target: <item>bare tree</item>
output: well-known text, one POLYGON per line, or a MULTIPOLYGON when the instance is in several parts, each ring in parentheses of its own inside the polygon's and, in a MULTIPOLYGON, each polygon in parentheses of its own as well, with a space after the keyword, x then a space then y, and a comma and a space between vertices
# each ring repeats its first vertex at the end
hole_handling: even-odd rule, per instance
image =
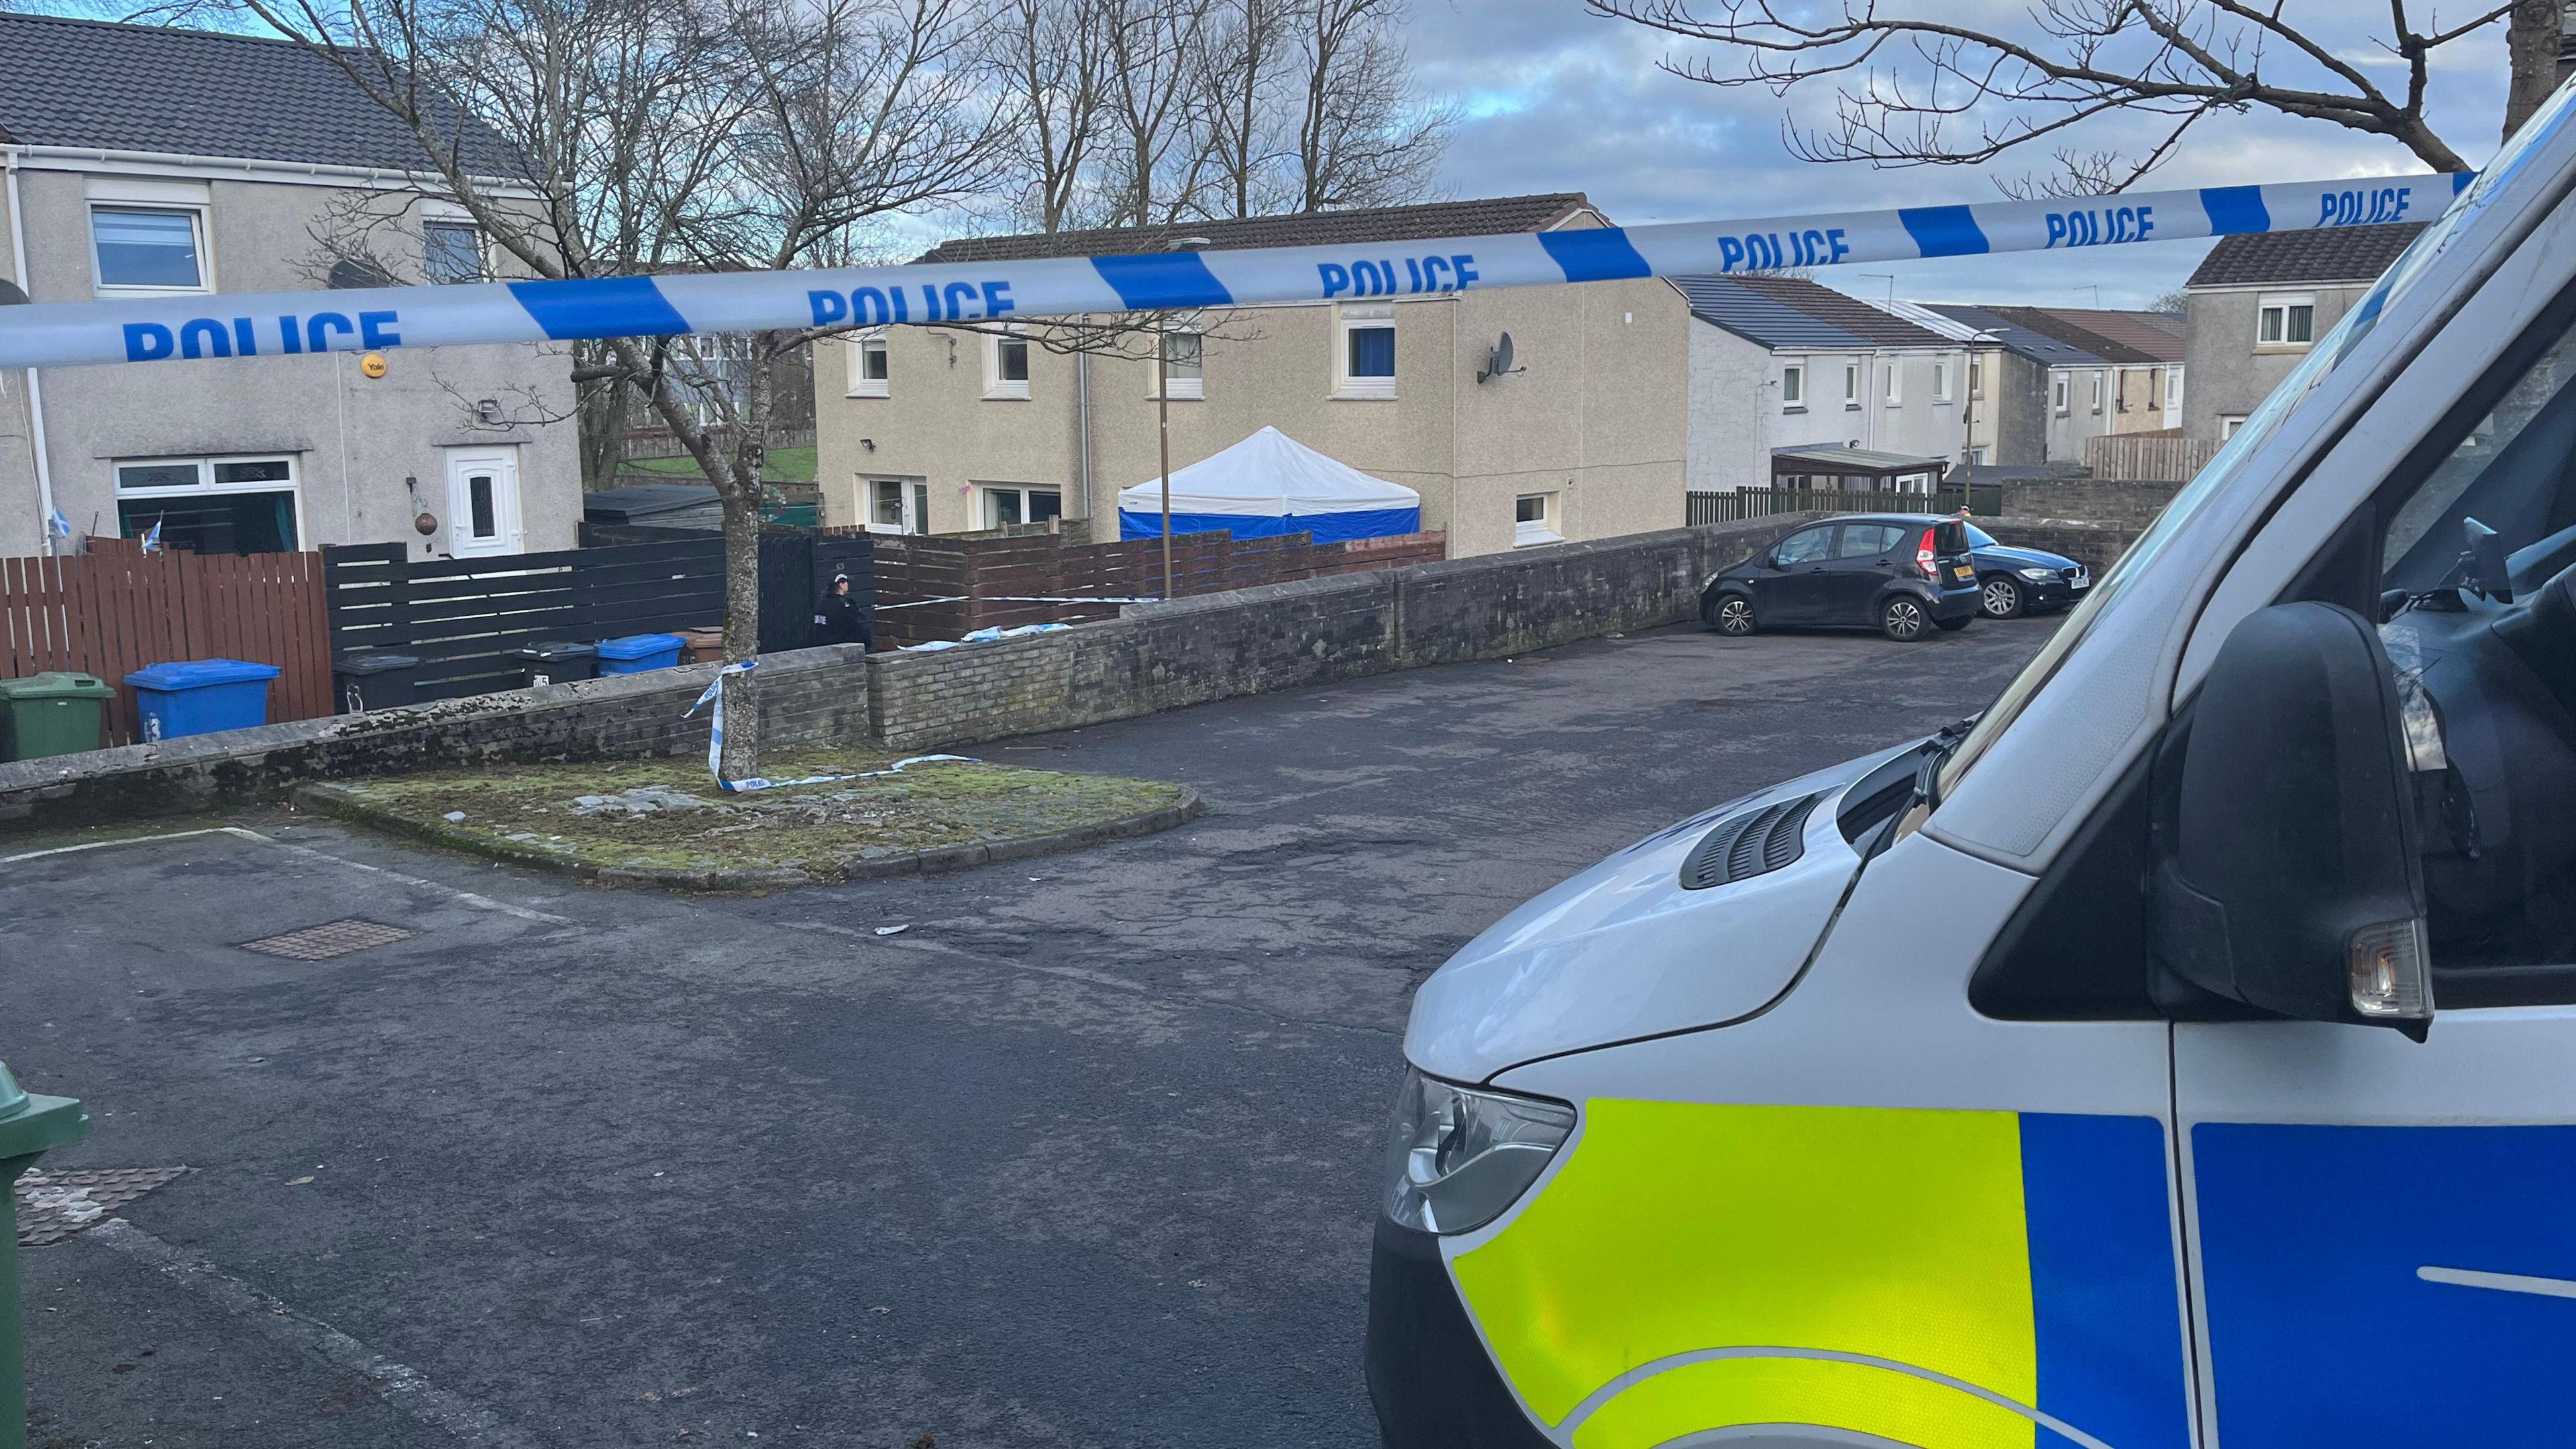
POLYGON ((1406 0, 1293 0, 1301 89, 1295 145, 1299 211, 1398 204, 1417 199, 1427 187, 1440 158, 1452 117, 1445 107, 1424 106, 1411 84, 1404 50, 1394 31, 1407 10, 1406 0))
MULTIPOLYGON (((462 208, 524 274, 560 279, 846 262, 881 218, 971 196, 991 180, 1002 118, 978 65, 984 13, 974 0, 181 0, 181 8, 219 9, 252 19, 324 57, 415 135, 429 160, 435 192, 462 208), (462 122, 470 112, 506 144, 462 122)), ((790 329, 725 340, 687 336, 614 338, 576 344, 572 370, 583 422, 607 430, 639 396, 716 487, 722 504, 727 567, 726 658, 746 662, 758 651, 758 534, 777 359, 822 333, 790 329)), ((726 677, 725 776, 757 774, 758 710, 750 675, 726 677)))
POLYGON ((1198 88, 1207 96, 1206 135, 1214 181, 1206 208, 1212 215, 1241 218, 1283 209, 1292 198, 1280 168, 1285 156, 1281 102, 1285 101, 1291 63, 1289 19, 1294 0, 1227 0, 1220 8, 1208 45, 1202 46, 1198 88))
POLYGON ((1004 0, 991 28, 990 66, 1012 109, 1005 149, 1010 170, 1020 179, 1019 220, 1049 233, 1077 224, 1085 187, 1090 182, 1103 127, 1110 80, 1108 51, 1097 42, 1109 23, 1107 0, 1004 0))
POLYGON ((1204 185, 1211 168, 1205 125, 1209 99, 1190 82, 1203 68, 1201 51, 1208 41, 1214 0, 1102 0, 1103 23, 1097 37, 1110 62, 1100 186, 1109 225, 1151 226, 1199 213, 1204 185))
POLYGON ((2402 84, 2383 87, 2349 45, 2274 0, 2034 0, 2026 25, 2008 34, 1959 20, 1937 2, 1899 8, 1870 0, 1791 5, 1769 0, 1585 0, 1591 10, 1724 49, 1723 59, 1666 60, 1667 71, 1717 86, 1761 86, 1783 94, 1812 81, 1835 89, 1834 121, 1821 127, 1787 126, 1789 146, 1802 159, 1900 164, 1982 164, 2018 147, 2046 142, 2055 158, 2054 173, 2008 191, 2119 190, 2164 160, 2195 123, 2215 112, 2265 109, 2390 138, 2437 171, 2466 171, 2468 163, 2425 117, 2433 55, 2510 16, 2514 23, 2516 125, 2553 83, 2558 20, 2550 0, 2496 4, 2452 25, 2414 18, 2407 0, 2389 0, 2367 44, 2402 63, 2402 84), (2101 150, 2079 140, 2084 122, 2113 112, 2153 126, 2142 143, 2101 150), (2547 28, 2546 63, 2536 28, 2547 28))

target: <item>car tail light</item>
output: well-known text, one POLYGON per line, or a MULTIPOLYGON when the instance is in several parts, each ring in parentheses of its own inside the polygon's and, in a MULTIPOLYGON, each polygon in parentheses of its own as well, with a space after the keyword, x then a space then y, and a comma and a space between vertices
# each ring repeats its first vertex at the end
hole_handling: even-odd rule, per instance
POLYGON ((1927 528, 1920 538, 1916 558, 1917 567, 1926 579, 1937 583, 1941 573, 1936 561, 1935 538, 1935 529, 1927 528))

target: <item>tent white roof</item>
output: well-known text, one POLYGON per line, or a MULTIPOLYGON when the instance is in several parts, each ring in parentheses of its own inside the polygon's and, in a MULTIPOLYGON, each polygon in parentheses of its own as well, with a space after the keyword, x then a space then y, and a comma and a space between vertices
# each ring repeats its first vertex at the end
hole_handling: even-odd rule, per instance
MULTIPOLYGON (((1171 509, 1175 514, 1282 517, 1420 507, 1420 494, 1409 487, 1375 478, 1293 440, 1270 425, 1263 427, 1243 440, 1171 474, 1171 509)), ((1122 490, 1118 504, 1124 511, 1157 512, 1162 508, 1160 475, 1122 490)))

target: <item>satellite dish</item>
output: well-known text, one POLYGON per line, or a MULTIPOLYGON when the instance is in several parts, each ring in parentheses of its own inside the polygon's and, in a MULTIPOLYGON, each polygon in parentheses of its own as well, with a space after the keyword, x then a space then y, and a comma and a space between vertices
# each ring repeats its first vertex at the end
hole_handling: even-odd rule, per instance
POLYGON ((1485 370, 1478 372, 1476 381, 1480 384, 1493 377, 1520 372, 1527 369, 1514 366, 1515 356, 1514 345, 1508 331, 1500 334, 1498 341, 1489 352, 1488 364, 1485 370))
POLYGON ((0 279, 0 305, 13 305, 26 304, 30 301, 27 293, 15 282, 5 279, 0 279))

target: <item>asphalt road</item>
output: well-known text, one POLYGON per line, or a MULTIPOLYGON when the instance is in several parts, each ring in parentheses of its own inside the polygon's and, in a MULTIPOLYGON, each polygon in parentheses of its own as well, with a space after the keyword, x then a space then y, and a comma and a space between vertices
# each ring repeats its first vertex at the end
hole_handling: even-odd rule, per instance
POLYGON ((1859 634, 1726 641, 1692 627, 1584 644, 1539 658, 1420 671, 986 747, 988 758, 1188 781, 1215 807, 1188 829, 1090 852, 943 877, 719 901, 589 889, 276 815, 220 831, 0 865, 0 1052, 32 1087, 86 1098, 95 1132, 48 1167, 193 1166, 105 1229, 25 1253, 35 1445, 609 1446, 664 1442, 901 1446, 1375 1445, 1359 1365, 1378 1148, 1410 990, 1451 951, 1522 898, 1691 810, 1946 723, 1988 702, 2052 626, 2023 620, 1904 647, 1859 634), (235 943, 352 916, 419 934, 316 963, 249 954, 235 943))

